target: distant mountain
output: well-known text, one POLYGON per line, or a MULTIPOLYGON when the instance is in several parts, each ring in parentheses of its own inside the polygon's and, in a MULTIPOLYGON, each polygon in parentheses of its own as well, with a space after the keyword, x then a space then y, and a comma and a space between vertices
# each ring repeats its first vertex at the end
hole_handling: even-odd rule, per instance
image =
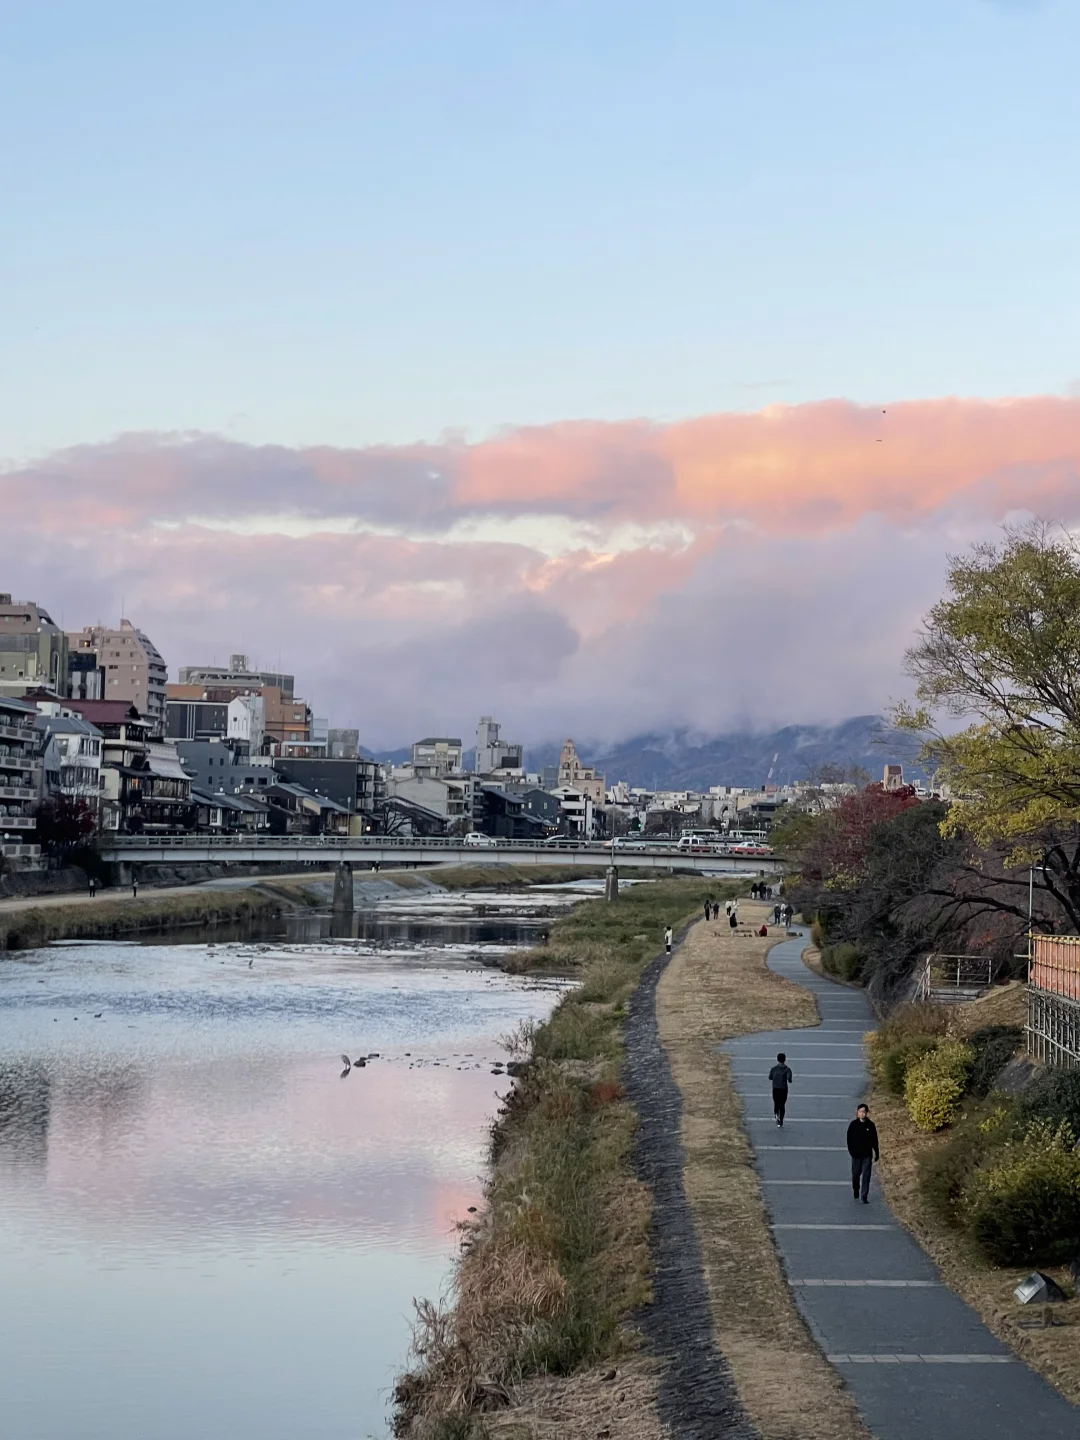
MULTIPOLYGON (((706 737, 686 729, 641 735, 611 746, 578 746, 583 761, 603 772, 609 785, 620 779, 642 788, 707 790, 710 785, 758 786, 770 780, 778 785, 804 779, 821 766, 860 767, 875 781, 880 780, 885 763, 900 763, 911 778, 925 778, 917 764, 918 740, 887 725, 880 716, 854 717, 832 726, 795 725, 772 731, 746 732, 706 737)), ((557 762, 561 744, 529 745, 524 762, 531 771, 557 762)))
MULTIPOLYGON (((708 737, 687 728, 644 734, 613 745, 578 744, 583 762, 603 772, 609 785, 621 779, 641 788, 707 790, 710 785, 760 786, 769 780, 779 785, 805 779, 825 765, 864 769, 874 781, 880 780, 885 763, 900 763, 911 778, 926 778, 916 761, 920 744, 909 735, 889 727, 879 715, 855 716, 832 726, 794 725, 771 731, 743 732, 708 737)), ((530 772, 558 763, 562 741, 526 746, 525 765, 530 772)), ((374 758, 387 763, 402 764, 411 758, 410 748, 376 752, 374 758)), ((463 756, 467 767, 473 763, 474 750, 463 756)))

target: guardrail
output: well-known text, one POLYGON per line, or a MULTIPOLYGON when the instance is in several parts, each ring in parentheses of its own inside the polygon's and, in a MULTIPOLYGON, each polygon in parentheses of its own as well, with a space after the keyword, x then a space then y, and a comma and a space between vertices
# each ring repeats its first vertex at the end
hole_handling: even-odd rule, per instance
POLYGON ((198 835, 184 834, 113 835, 102 842, 102 848, 112 850, 156 848, 163 850, 194 848, 309 848, 319 850, 341 848, 463 850, 482 854, 485 850, 560 851, 588 852, 599 856, 627 858, 637 854, 659 854, 676 856, 682 859, 731 859, 776 861, 780 859, 770 851, 749 851, 720 845, 710 849, 680 847, 675 841, 619 846, 600 840, 550 839, 542 841, 522 839, 495 839, 493 844, 469 845, 463 837, 430 837, 261 834, 198 835))

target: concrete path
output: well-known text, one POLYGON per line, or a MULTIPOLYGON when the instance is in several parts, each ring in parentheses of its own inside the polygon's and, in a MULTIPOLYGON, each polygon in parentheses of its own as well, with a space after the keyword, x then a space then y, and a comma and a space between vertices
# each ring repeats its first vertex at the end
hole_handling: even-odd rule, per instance
MULTIPOLYGON (((822 1019, 820 1027, 760 1033, 728 1042, 720 1048, 729 1055, 777 1244, 798 1307, 818 1343, 849 1385, 867 1424, 878 1440, 1012 1440, 1027 1433, 1045 1440, 1078 1440, 1080 1411, 1018 1359, 944 1283, 929 1258, 894 1218, 874 1181, 869 1206, 853 1201, 845 1129, 869 1087, 861 1036, 876 1023, 865 995, 817 976, 800 960, 807 939, 802 936, 773 948, 768 967, 814 993, 822 1019), (767 1076, 778 1051, 785 1051, 794 1076, 784 1128, 776 1128, 767 1076)), ((879 1137, 887 1165, 889 1136, 879 1137)))

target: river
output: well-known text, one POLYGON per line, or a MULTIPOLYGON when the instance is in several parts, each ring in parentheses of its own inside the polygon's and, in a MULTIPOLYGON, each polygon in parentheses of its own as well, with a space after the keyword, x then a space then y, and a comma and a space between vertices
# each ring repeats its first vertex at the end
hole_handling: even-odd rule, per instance
POLYGON ((354 938, 324 939, 329 917, 304 914, 289 933, 246 940, 223 932, 176 942, 63 944, 0 961, 0 1434, 7 1440, 355 1440, 386 1436, 389 1387, 408 1350, 413 1297, 445 1290, 460 1221, 480 1202, 488 1126, 510 1082, 491 1067, 506 1057, 499 1040, 519 1023, 549 1014, 563 982, 510 977, 492 966, 509 947, 533 941, 572 896, 547 892, 541 896, 408 896, 379 903, 357 916, 354 938), (342 1053, 367 1062, 343 1074, 342 1053))

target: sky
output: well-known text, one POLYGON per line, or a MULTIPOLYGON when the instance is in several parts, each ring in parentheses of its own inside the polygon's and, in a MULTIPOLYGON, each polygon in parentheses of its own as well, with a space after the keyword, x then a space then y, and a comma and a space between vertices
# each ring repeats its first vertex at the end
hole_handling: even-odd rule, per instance
POLYGON ((496 713, 516 738, 604 740, 682 724, 703 732, 877 711, 904 691, 901 653, 940 588, 947 554, 1030 512, 1080 524, 1079 187, 1075 186, 1080 8, 1060 0, 701 3, 431 1, 165 4, 0 3, 0 588, 46 603, 71 628, 126 613, 152 635, 172 669, 241 651, 291 670, 316 709, 380 747, 472 728, 479 713, 496 713))

